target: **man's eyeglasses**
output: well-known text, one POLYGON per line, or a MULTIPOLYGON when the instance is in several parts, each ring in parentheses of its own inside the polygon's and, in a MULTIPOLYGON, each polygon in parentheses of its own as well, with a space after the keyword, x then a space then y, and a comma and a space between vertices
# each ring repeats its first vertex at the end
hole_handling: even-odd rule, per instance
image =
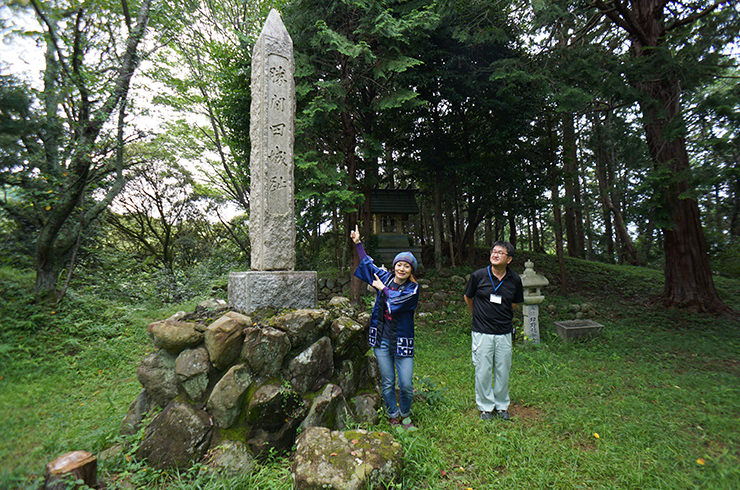
POLYGON ((509 255, 506 252, 494 251, 490 253, 492 254, 490 255, 500 256, 504 256, 509 255))

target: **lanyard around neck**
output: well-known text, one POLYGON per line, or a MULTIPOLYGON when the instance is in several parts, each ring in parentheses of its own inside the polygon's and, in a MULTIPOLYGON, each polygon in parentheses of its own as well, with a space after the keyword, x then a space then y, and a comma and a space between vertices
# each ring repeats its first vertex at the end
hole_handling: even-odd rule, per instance
POLYGON ((503 282, 506 276, 506 273, 504 276, 500 281, 498 286, 495 286, 492 277, 491 270, 492 266, 487 268, 489 277, 490 280, 495 294, 497 291, 499 289, 503 282))

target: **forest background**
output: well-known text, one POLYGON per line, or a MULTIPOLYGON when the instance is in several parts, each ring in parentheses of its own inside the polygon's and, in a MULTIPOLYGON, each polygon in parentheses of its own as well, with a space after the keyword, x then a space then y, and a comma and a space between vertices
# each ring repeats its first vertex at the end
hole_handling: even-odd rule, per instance
MULTIPOLYGON (((533 474, 527 464, 504 475, 482 458, 475 477, 460 472, 461 481, 559 484, 716 487, 736 476, 737 362, 737 280, 740 275, 740 178, 738 132, 740 7, 731 1, 498 1, 455 0, 135 1, 4 0, 0 8, 0 28, 6 44, 30 41, 41 74, 18 72, 16 59, 3 59, 0 71, 0 373, 2 424, 15 445, 0 447, 3 460, 36 465, 0 475, 0 483, 23 481, 70 439, 108 448, 125 405, 139 387, 132 375, 147 345, 142 326, 205 296, 224 297, 227 272, 249 268, 249 89, 251 48, 270 8, 278 8, 295 45, 297 98, 295 160, 298 269, 346 275, 357 260, 347 236, 357 222, 372 254, 368 197, 372 189, 415 189, 421 213, 410 221, 410 239, 419 246, 430 278, 483 265, 493 239, 509 239, 552 280, 548 300, 564 311, 586 293, 600 297, 601 314, 620 325, 593 349, 516 350, 528 362, 517 366, 530 403, 570 402, 543 374, 556 370, 570 389, 609 398, 609 407, 585 404, 570 413, 553 412, 526 437, 534 458, 546 433, 553 446, 548 453, 567 467, 572 455, 557 443, 585 420, 603 420, 602 436, 614 416, 613 393, 605 391, 616 365, 636 385, 618 390, 631 404, 633 425, 606 465, 597 452, 570 473, 547 467, 533 474), (658 371, 668 387, 646 413, 643 398, 658 371), (685 460, 698 439, 717 464, 703 475, 704 458, 685 460), (593 386, 580 375, 605 362, 603 380, 593 386), (664 444, 645 449, 642 443, 666 438, 661 420, 675 428, 664 444), (58 419, 71 411, 79 415, 77 432, 58 419), (632 470, 625 472, 624 450, 634 456, 632 470), (643 353, 648 362, 633 362, 632 353, 643 353)), ((441 332, 420 328, 420 339, 465 352, 467 314, 462 306, 434 313, 434 322, 452 327, 441 332)), ((460 454, 480 428, 457 423, 458 408, 422 412, 422 425, 446 424, 454 434, 450 454, 460 454)), ((448 478, 449 461, 426 463, 419 448, 411 448, 411 482, 448 478)), ((420 371, 434 377, 439 361, 420 358, 420 371)), ((512 432, 507 444, 522 449, 512 432)), ((277 480, 288 478, 281 462, 277 480)), ((543 308, 543 326, 552 320, 543 308)))
POLYGON ((562 291, 568 291, 561 257, 647 265, 665 270, 664 304, 711 312, 728 311, 715 292, 712 274, 737 275, 740 196, 738 165, 737 5, 732 2, 601 1, 569 2, 396 1, 160 2, 81 2, 8 1, 3 13, 32 13, 38 24, 31 27, 3 18, 3 35, 34 39, 44 63, 41 84, 4 70, 1 81, 0 229, 3 261, 34 267, 36 296, 57 302, 65 293, 75 269, 136 269, 161 277, 165 299, 187 294, 195 269, 216 274, 248 264, 250 51, 269 8, 281 9, 296 50, 297 108, 295 161, 298 268, 347 270, 354 260, 345 233, 358 222, 370 237, 368 194, 375 188, 416 188, 421 210, 409 234, 424 250, 424 262, 437 268, 472 261, 474 248, 504 237, 521 249, 554 253, 560 258, 562 291), (147 113, 156 106, 166 107, 169 120, 147 131, 147 113), (224 216, 224 205, 242 212, 235 217, 224 216))

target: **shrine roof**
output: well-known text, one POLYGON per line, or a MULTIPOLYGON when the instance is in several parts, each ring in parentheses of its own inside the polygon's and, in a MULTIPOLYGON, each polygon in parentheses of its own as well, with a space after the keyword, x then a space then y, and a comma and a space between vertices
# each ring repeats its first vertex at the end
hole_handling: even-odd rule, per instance
POLYGON ((396 189, 377 189, 370 192, 370 212, 374 214, 417 214, 419 211, 415 198, 415 190, 411 189, 400 190, 396 189))

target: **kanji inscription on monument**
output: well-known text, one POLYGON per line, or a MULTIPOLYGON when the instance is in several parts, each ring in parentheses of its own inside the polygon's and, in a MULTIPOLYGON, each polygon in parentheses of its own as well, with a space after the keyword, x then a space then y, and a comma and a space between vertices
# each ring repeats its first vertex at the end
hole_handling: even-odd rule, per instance
POLYGON ((276 10, 272 10, 253 49, 251 91, 252 95, 250 129, 251 146, 250 161, 251 194, 250 203, 251 269, 258 271, 287 271, 295 269, 295 233, 293 157, 295 100, 294 66, 292 41, 276 10))
POLYGON ((313 308, 317 302, 317 273, 313 271, 295 271, 295 238, 293 154, 295 110, 294 62, 292 41, 277 11, 272 9, 253 50, 252 64, 250 128, 251 149, 250 156, 250 205, 249 228, 251 247, 251 270, 244 272, 230 272, 228 288, 229 305, 238 311, 251 312, 263 307, 292 308, 313 308))

